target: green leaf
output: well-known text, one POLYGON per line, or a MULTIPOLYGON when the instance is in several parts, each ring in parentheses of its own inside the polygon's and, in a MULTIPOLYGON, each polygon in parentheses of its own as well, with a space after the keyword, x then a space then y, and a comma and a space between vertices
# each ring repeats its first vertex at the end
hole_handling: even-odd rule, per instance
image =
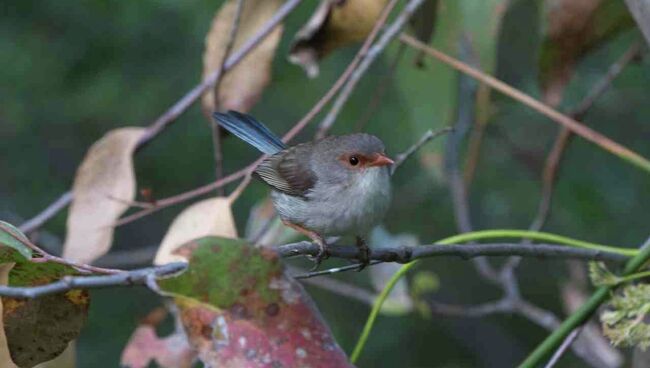
POLYGON ((650 325, 644 322, 650 310, 650 285, 646 284, 625 286, 620 293, 616 293, 609 304, 609 309, 601 314, 601 319, 604 335, 609 338, 614 346, 638 346, 643 349, 645 349, 650 346, 650 325))
POLYGON ((32 251, 22 242, 15 237, 23 240, 27 242, 29 241, 25 235, 22 232, 12 225, 4 221, 0 221, 0 245, 4 245, 12 248, 21 254, 25 259, 31 259, 32 255, 32 251))
POLYGON ((594 286, 615 285, 621 282, 621 278, 620 278, 612 273, 603 262, 589 262, 589 276, 594 286))

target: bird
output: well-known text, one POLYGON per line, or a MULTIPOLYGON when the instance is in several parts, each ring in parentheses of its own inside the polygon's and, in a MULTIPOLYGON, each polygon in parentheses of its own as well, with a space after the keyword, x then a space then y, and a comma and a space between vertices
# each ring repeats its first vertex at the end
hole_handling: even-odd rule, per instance
POLYGON ((315 259, 315 270, 328 255, 326 237, 354 235, 358 249, 359 272, 369 263, 369 249, 363 237, 373 228, 380 223, 388 210, 391 200, 390 166, 395 162, 386 155, 384 143, 376 136, 364 133, 358 133, 336 136, 332 135, 313 141, 287 146, 263 124, 249 115, 231 110, 226 113, 214 112, 213 117, 217 124, 266 155, 262 162, 254 169, 253 175, 271 187, 271 196, 274 207, 282 222, 287 226, 306 236, 320 247, 315 259))

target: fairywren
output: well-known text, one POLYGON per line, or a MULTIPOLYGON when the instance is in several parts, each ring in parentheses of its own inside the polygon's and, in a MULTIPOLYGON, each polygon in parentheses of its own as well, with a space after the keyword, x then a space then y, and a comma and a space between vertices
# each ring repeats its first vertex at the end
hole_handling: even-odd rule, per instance
POLYGON ((375 136, 363 133, 329 137, 288 147, 264 125, 250 116, 230 110, 227 114, 215 112, 213 116, 216 122, 228 131, 268 155, 254 171, 254 175, 271 187, 274 206, 284 224, 307 236, 321 248, 316 258, 316 268, 327 254, 326 236, 355 235, 360 251, 361 269, 367 264, 369 251, 362 236, 380 222, 389 207, 391 194, 389 167, 395 162, 386 156, 383 142, 375 136))

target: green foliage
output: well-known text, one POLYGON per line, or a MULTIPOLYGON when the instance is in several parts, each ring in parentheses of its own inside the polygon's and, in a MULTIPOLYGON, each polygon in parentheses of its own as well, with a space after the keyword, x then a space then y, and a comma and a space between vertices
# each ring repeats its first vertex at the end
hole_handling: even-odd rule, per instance
POLYGON ((190 263, 188 270, 178 277, 159 281, 161 287, 164 291, 173 295, 187 297, 220 308, 227 308, 251 294, 257 295, 265 303, 277 302, 279 295, 279 291, 269 288, 269 282, 273 278, 282 274, 282 267, 275 254, 270 251, 261 251, 251 246, 244 240, 215 237, 204 237, 191 242, 178 250, 178 253, 187 255, 190 263))
POLYGON ((622 279, 612 273, 603 262, 589 262, 589 276, 591 281, 594 286, 612 286, 620 283, 622 279))
POLYGON ((650 310, 650 285, 646 284, 638 284, 624 287, 621 291, 614 294, 609 305, 609 309, 601 314, 601 319, 604 333, 611 341, 616 346, 637 346, 645 350, 650 344, 650 325, 645 320, 647 315, 650 310))

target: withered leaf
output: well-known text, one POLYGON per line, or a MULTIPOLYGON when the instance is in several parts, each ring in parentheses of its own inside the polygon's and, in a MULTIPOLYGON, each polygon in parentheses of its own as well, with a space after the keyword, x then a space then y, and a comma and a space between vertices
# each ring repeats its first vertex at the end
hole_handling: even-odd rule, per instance
POLYGON ((614 36, 634 24, 623 2, 619 0, 545 0, 546 36, 543 43, 540 56, 540 81, 546 103, 555 106, 561 102, 564 90, 571 78, 575 68, 580 59, 597 45, 614 36))
POLYGON ((369 34, 388 0, 322 0, 313 15, 295 36, 289 56, 290 61, 301 66, 310 78, 316 77, 319 72, 318 62, 329 53, 337 48, 361 41, 369 34))
POLYGON ((121 356, 121 366, 131 368, 145 368, 149 366, 150 362, 155 362, 160 368, 190 368, 196 357, 196 352, 191 348, 183 331, 177 331, 166 337, 162 338, 158 337, 155 330, 156 325, 160 323, 161 320, 151 321, 152 317, 156 319, 155 315, 159 314, 159 310, 154 310, 150 314, 142 324, 134 331, 121 356))
POLYGON ((275 252, 264 248, 254 248, 242 240, 211 237, 194 240, 179 250, 189 254, 189 270, 178 278, 161 280, 160 285, 164 293, 173 297, 179 309, 180 317, 191 345, 197 350, 198 356, 207 366, 228 367, 350 367, 347 357, 336 343, 313 303, 300 284, 285 275, 283 267, 275 252))
POLYGON ((110 131, 103 137, 91 146, 84 159, 77 171, 73 186, 73 199, 70 209, 67 222, 67 231, 63 254, 65 258, 87 263, 105 254, 111 247, 114 230, 112 225, 129 207, 129 203, 135 198, 136 190, 136 184, 132 157, 137 144, 145 130, 141 128, 126 127, 110 131))
POLYGON ((231 209, 231 203, 229 199, 224 197, 217 197, 198 202, 188 207, 175 218, 162 241, 153 264, 164 264, 176 261, 187 261, 184 257, 173 253, 175 250, 189 241, 206 236, 219 236, 233 238, 237 237, 236 229, 231 209))
MULTIPOLYGON (((259 99, 264 89, 270 81, 272 61, 282 33, 282 26, 278 26, 237 65, 226 73, 219 84, 218 91, 210 90, 204 94, 202 101, 203 111, 209 118, 214 110, 234 110, 244 112, 248 112, 259 99)), ((205 39, 205 49, 203 57, 203 79, 219 68, 222 63, 232 29, 237 7, 237 0, 228 0, 221 8, 214 18, 210 30, 205 39)), ((258 30, 260 26, 267 22, 283 2, 279 0, 244 0, 239 23, 232 50, 236 50, 258 30)))

